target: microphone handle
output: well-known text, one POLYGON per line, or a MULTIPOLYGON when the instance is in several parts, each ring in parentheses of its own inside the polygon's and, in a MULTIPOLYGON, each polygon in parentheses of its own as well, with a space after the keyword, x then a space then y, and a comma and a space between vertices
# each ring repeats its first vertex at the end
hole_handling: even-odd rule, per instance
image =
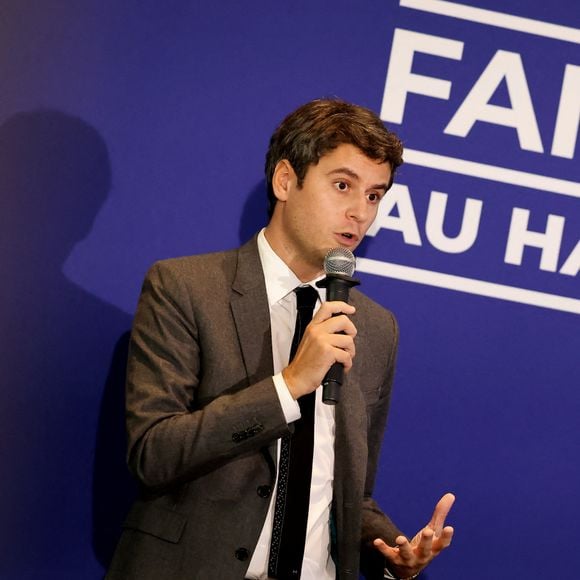
POLYGON ((341 388, 344 376, 344 367, 341 363, 335 362, 326 374, 322 382, 323 392, 323 403, 330 405, 336 405, 339 401, 341 388))
MULTIPOLYGON (((358 280, 343 274, 327 274, 326 278, 318 282, 317 286, 326 288, 326 297, 327 301, 342 301, 348 303, 350 288, 360 284, 358 280)), ((340 391, 344 377, 344 367, 341 363, 335 362, 330 368, 326 374, 322 382, 323 392, 323 403, 331 405, 336 405, 340 399, 340 391)))

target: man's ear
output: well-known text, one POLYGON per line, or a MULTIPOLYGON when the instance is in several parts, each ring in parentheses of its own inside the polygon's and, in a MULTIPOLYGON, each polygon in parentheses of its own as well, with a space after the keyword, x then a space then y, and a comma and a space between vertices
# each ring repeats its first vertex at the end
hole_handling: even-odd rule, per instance
POLYGON ((272 186, 274 194, 279 201, 286 201, 288 197, 288 193, 292 186, 292 185, 296 183, 296 175, 290 163, 287 159, 282 159, 277 164, 274 170, 272 181, 272 186))

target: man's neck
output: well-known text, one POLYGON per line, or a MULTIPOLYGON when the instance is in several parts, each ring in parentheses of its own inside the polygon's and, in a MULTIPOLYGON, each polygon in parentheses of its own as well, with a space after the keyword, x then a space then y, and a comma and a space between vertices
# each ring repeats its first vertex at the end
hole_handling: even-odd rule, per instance
POLYGON ((274 229, 267 225, 264 232, 265 238, 272 249, 276 254, 292 271, 301 282, 308 282, 320 276, 324 270, 320 267, 316 267, 306 261, 303 256, 296 252, 293 246, 286 241, 282 236, 277 235, 274 229))

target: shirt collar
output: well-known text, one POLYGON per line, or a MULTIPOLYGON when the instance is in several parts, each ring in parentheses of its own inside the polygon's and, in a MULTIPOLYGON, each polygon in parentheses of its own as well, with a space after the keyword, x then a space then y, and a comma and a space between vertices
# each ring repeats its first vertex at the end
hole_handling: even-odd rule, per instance
MULTIPOLYGON (((307 284, 302 282, 279 256, 275 252, 270 245, 265 236, 265 227, 259 233, 257 238, 258 250, 264 274, 267 294, 269 306, 273 306, 288 295, 293 292, 296 287, 307 284)), ((314 284, 325 276, 320 276, 306 283, 312 286, 318 291, 321 301, 325 300, 321 289, 316 287, 314 284)))

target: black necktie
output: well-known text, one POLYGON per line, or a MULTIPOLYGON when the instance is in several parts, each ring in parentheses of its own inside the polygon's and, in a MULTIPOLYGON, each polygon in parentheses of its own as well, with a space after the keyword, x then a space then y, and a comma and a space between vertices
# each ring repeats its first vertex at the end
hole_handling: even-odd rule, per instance
MULTIPOLYGON (((302 417, 294 423, 294 433, 283 437, 281 443, 277 490, 268 571, 270 577, 282 580, 299 579, 301 571, 305 545, 311 482, 314 439, 314 425, 315 391, 298 399, 302 417)), ((307 325, 311 321, 314 307, 318 298, 318 293, 311 285, 294 289, 297 296, 297 314, 295 330, 289 359, 293 358, 307 325)))

